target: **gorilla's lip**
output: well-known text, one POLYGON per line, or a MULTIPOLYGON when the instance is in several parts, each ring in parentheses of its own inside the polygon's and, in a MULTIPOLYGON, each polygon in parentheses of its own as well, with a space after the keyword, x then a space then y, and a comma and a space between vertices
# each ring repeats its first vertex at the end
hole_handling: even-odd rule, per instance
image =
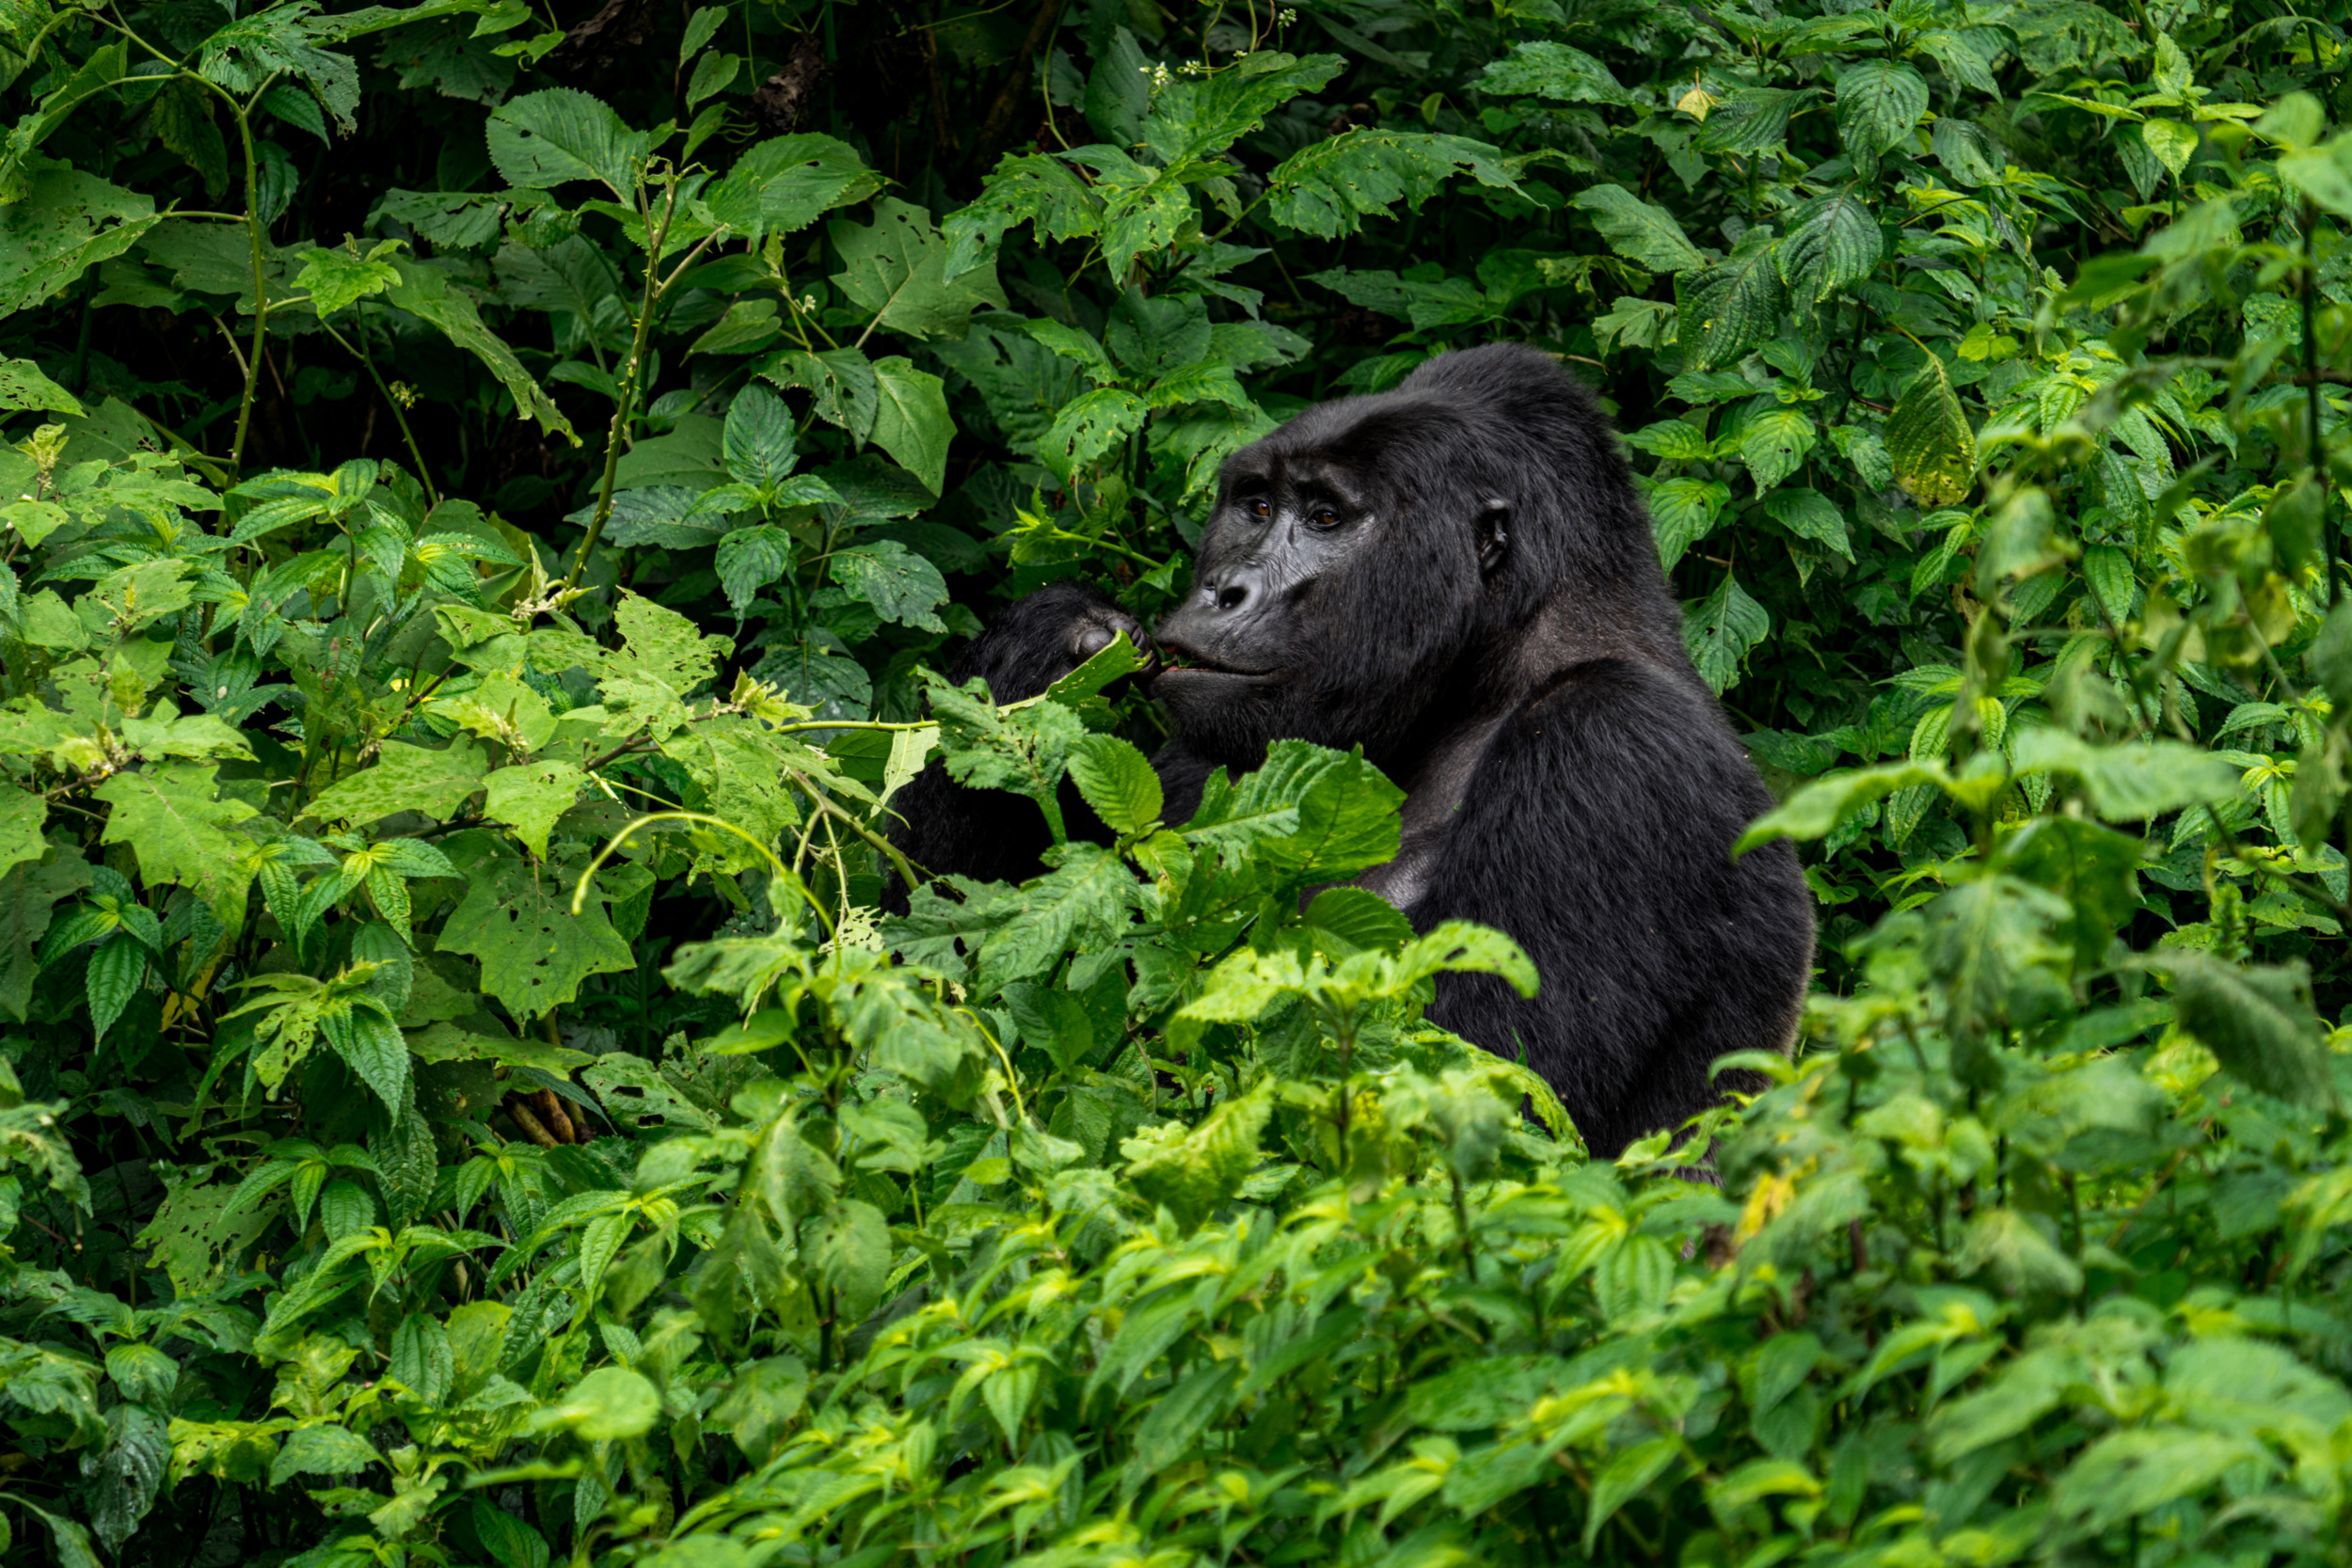
POLYGON ((1160 667, 1154 681, 1175 675, 1205 675, 1249 679, 1260 679, 1271 674, 1271 671, 1241 669, 1222 663, 1186 645, 1162 640, 1159 648, 1160 667))

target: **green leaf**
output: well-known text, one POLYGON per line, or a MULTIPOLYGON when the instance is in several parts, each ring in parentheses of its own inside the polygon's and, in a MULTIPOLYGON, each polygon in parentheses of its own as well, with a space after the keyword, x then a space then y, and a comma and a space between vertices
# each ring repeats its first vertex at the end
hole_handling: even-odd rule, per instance
POLYGON ((807 227, 826 211, 862 198, 881 184, 880 176, 866 167, 850 146, 826 135, 803 134, 775 137, 751 148, 704 197, 714 219, 754 243, 767 234, 787 234, 807 227))
POLYGON ((406 1097, 409 1072, 409 1053, 403 1036, 389 1018, 374 1006, 356 1002, 344 1007, 325 1009, 319 1017, 319 1031, 361 1081, 373 1090, 392 1115, 397 1117, 406 1097))
POLYGON ((535 859, 546 859, 548 834, 556 819, 575 802, 587 776, 574 764, 559 760, 542 760, 501 768, 485 776, 484 814, 488 819, 511 825, 535 859))
POLYGON ((545 434, 572 438, 573 432, 566 419, 503 341, 483 324, 472 299, 451 289, 448 274, 434 266, 400 257, 392 261, 402 277, 399 286, 386 290, 385 300, 433 325, 457 346, 478 357, 509 394, 520 417, 535 420, 545 434))
POLYGON ((1619 104, 1629 102, 1629 96, 1604 64, 1581 51, 1555 40, 1518 42, 1505 57, 1487 63, 1476 84, 1481 90, 1501 96, 1535 95, 1560 102, 1619 104))
POLYGON ((871 439, 903 467, 917 477, 935 496, 944 489, 947 450, 954 429, 940 377, 915 369, 906 356, 895 356, 873 362, 877 402, 871 439))
POLYGON ((0 207, 0 316, 24 312, 68 288, 88 268, 120 255, 160 221, 151 199, 60 164, 36 158, 27 160, 29 179, 23 198, 0 207))
POLYGON ((1755 821, 1733 846, 1734 855, 1780 838, 1817 839, 1826 837, 1859 810, 1901 789, 1946 784, 1947 776, 1941 762, 1902 762, 1833 773, 1805 785, 1776 809, 1755 821))
POLYGON ((191 889, 231 933, 242 927, 250 872, 241 869, 245 842, 226 830, 257 815, 253 807, 237 799, 219 799, 215 764, 167 763, 113 776, 91 792, 112 807, 101 841, 129 844, 137 860, 142 879, 151 886, 172 882, 191 889))
POLYGON ((1469 175, 1484 186, 1518 192, 1516 169, 1498 149, 1468 138, 1381 130, 1352 130, 1346 134, 1310 144, 1282 162, 1267 179, 1267 211, 1277 223, 1304 234, 1329 239, 1355 232, 1365 217, 1381 214, 1401 199, 1415 208, 1455 175, 1469 175))
POLYGON ((1937 118, 1931 129, 1931 144, 1933 156, 1957 184, 1971 188, 1994 182, 2000 174, 2002 161, 1996 145, 1982 128, 1967 120, 1947 115, 1937 118))
POLYGON ((439 951, 471 956, 483 961, 484 991, 500 1001, 516 1019, 532 1020, 575 999, 588 974, 632 970, 637 962, 628 942, 612 928, 602 899, 592 890, 577 916, 570 911, 571 881, 538 871, 512 853, 496 848, 476 858, 468 869, 467 894, 449 917, 437 942, 439 951))
MULTIPOLYGON (((0 360, 0 409, 51 411, 81 418, 87 413, 80 402, 42 373, 31 361, 20 359, 0 360)), ((27 541, 38 545, 38 538, 27 541)))
POLYGON ((164 1418, 143 1404, 119 1404, 106 1414, 110 1441, 93 1464, 85 1462, 90 1519, 95 1536, 110 1551, 119 1552, 149 1513, 162 1486, 172 1450, 164 1418))
POLYGON ((279 1486, 300 1475, 348 1476, 383 1461, 367 1442, 341 1424, 304 1425, 288 1433, 269 1469, 270 1485, 279 1486))
POLYGON ((638 1437, 652 1430, 662 1415, 660 1391, 647 1378, 628 1369, 607 1366, 588 1373, 561 1399, 532 1414, 531 1429, 565 1428, 591 1441, 638 1437))
POLYGON ((1905 140, 1927 111, 1930 96, 1925 79, 1908 64, 1883 60, 1865 60, 1846 68, 1836 83, 1836 114, 1840 136, 1849 152, 1865 167, 1874 167, 1880 156, 1905 140))
POLYGON ((741 616, 761 589, 780 579, 789 570, 797 555, 797 542, 789 531, 770 524, 729 531, 720 542, 714 561, 715 571, 731 606, 741 616))
POLYGON ((110 1346, 105 1353, 107 1376, 126 1398, 137 1402, 164 1407, 177 1385, 180 1367, 169 1355, 151 1345, 133 1342, 110 1346))
POLYGON ((443 748, 430 748, 401 741, 386 741, 373 765, 348 775, 312 800, 300 815, 326 823, 367 824, 402 812, 415 812, 440 821, 454 816, 462 802, 481 788, 489 765, 474 737, 460 733, 443 748))
POLYGON ((1068 481, 1145 424, 1151 406, 1136 394, 1117 388, 1098 388, 1083 394, 1063 406, 1053 426, 1038 445, 1039 459, 1058 477, 1068 481))
POLYGON ((1582 1538, 1584 1549, 1589 1555, 1602 1527, 1630 1499, 1643 1492, 1680 1458, 1681 1441, 1676 1436, 1651 1439, 1619 1451, 1594 1481, 1582 1538))
POLYGON ((750 386, 738 394, 728 411, 723 427, 722 453, 729 477, 739 483, 771 492, 783 483, 796 464, 794 419, 782 400, 763 387, 750 386))
POLYGON ((2067 773, 2078 779, 2092 812, 2110 821, 2138 821, 2189 805, 2231 800, 2241 793, 2238 773, 2226 760, 2200 748, 2176 741, 2156 741, 2110 746, 2092 745, 2054 727, 2037 726, 2017 732, 2011 744, 2014 768, 2022 774, 2043 770, 2067 773))
POLYGON ((2099 1532, 2217 1485, 2225 1475, 2243 1467, 2256 1474, 2270 1468, 2270 1454, 2253 1435, 2193 1431, 2174 1426, 2155 1425, 2109 1433, 2090 1444, 2057 1480, 2049 1497, 2057 1540, 2099 1532))
POLYGON ((1771 227, 1759 224, 1744 232, 1726 262, 1695 278, 1678 277, 1679 336, 1690 370, 1703 370, 1734 362, 1778 328, 1783 288, 1774 259, 1771 227))
POLYGON ((47 815, 47 801, 43 796, 8 785, 0 785, 0 875, 20 863, 40 861, 49 847, 40 833, 47 815))
POLYGON ((365 258, 352 251, 313 248, 304 252, 305 265, 294 280, 294 287, 309 293, 312 306, 321 317, 330 316, 361 299, 380 294, 401 284, 403 277, 395 266, 380 258, 397 247, 398 242, 386 240, 374 245, 365 258))
POLYGON ((927 210, 891 197, 875 202, 876 221, 867 227, 835 220, 826 231, 844 266, 831 279, 850 301, 869 315, 876 328, 917 339, 963 337, 972 311, 984 307, 1005 308, 1007 303, 991 272, 974 268, 951 282, 946 278, 946 244, 932 231, 927 210))
POLYGON ((1022 223, 1030 223, 1040 241, 1070 239, 1098 232, 1102 202, 1066 163, 1044 154, 1007 154, 983 182, 979 198, 947 216, 943 227, 949 246, 941 275, 948 282, 993 261, 1004 232, 1022 223))
POLYGON ((1781 277, 1801 299, 1821 302, 1846 286, 1870 277, 1881 260, 1883 245, 1878 219, 1858 186, 1850 186, 1800 207, 1787 216, 1788 236, 1778 245, 1777 261, 1781 277))
POLYGON ((840 348, 818 352, 788 350, 768 360, 757 373, 776 386, 804 388, 812 392, 815 413, 862 443, 873 436, 880 404, 880 384, 871 362, 856 348, 840 348))
POLYGON ((1662 207, 1644 201, 1620 185, 1603 184, 1590 187, 1573 198, 1570 204, 1591 214, 1597 228, 1614 251, 1656 272, 1681 272, 1707 266, 1707 258, 1691 243, 1679 223, 1662 207))
POLYGON ((841 1200, 831 1212, 813 1218, 803 1227, 800 1254, 814 1269, 818 1279, 834 1293, 837 1308, 846 1320, 861 1321, 878 1305, 890 1275, 893 1254, 889 1227, 881 1212, 868 1203, 853 1198, 841 1200))
POLYGON ((148 951, 127 934, 119 934, 96 948, 89 959, 85 982, 93 1037, 101 1041, 141 985, 148 971, 148 951))
POLYGON ((1761 497, 1800 468, 1819 440, 1819 431, 1813 420, 1801 409, 1793 407, 1770 407, 1750 416, 1739 431, 1740 453, 1761 497))
POLYGON ((1712 532, 1732 497, 1729 487, 1717 481, 1688 475, 1649 483, 1644 487, 1651 513, 1661 566, 1670 572, 1690 546, 1712 532))
POLYGON ((1057 862, 1045 876, 1023 887, 1000 907, 1005 919, 981 947, 979 965, 983 983, 993 987, 1045 971, 1067 951, 1087 951, 1106 945, 1122 928, 1136 899, 1136 878, 1110 850, 1094 844, 1071 843, 1049 852, 1057 862))
POLYGON ((596 180, 624 204, 631 203, 638 180, 637 167, 653 147, 650 134, 631 131, 613 109, 586 91, 555 87, 512 100, 491 114, 486 129, 489 156, 511 185, 530 189, 548 189, 580 180, 596 180))
POLYGON ((876 540, 836 551, 830 563, 834 578, 850 596, 870 605, 885 620, 937 633, 948 629, 935 610, 950 597, 945 579, 931 562, 895 540, 876 540))
POLYGON ((1883 436, 1899 484, 1925 506, 1949 506, 1961 501, 1971 488, 1976 466, 1976 437, 1941 360, 1931 355, 1886 420, 1883 436))
POLYGON ((1195 1128, 1174 1121, 1140 1131, 1121 1143, 1126 1177, 1148 1201, 1168 1207, 1188 1229, 1232 1198, 1260 1159, 1260 1140, 1274 1107, 1271 1094, 1263 1086, 1218 1105, 1195 1128))
POLYGON ((1740 660, 1771 629, 1771 617, 1764 608, 1743 591, 1729 571, 1708 599, 1685 608, 1684 641, 1702 679, 1719 695, 1739 682, 1740 660))
POLYGON ((2169 172, 2178 178, 2199 147, 2200 137, 2194 127, 2175 120, 2151 119, 2138 127, 2143 142, 2169 172))
POLYGON ((1116 833, 1134 835, 1159 819, 1164 802, 1162 784, 1143 753, 1131 744, 1113 736, 1090 735, 1071 752, 1068 773, 1089 806, 1116 833))
POLYGON ((1849 539, 1845 519, 1833 502, 1815 489, 1798 487, 1777 490, 1764 499, 1761 510, 1798 536, 1821 543, 1851 562, 1855 559, 1849 539))
POLYGON ((2313 1008, 2309 968, 2300 958, 2282 965, 2235 966, 2183 949, 2156 953, 2153 961, 2170 975, 2179 1024, 2213 1051, 2225 1069, 2255 1088, 2296 1103, 2325 1111, 2336 1102, 2325 1026, 2313 1008))

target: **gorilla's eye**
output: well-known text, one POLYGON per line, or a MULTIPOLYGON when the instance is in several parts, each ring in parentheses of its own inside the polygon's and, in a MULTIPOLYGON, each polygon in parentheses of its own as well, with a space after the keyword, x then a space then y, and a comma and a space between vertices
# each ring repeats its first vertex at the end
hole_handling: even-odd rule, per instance
POLYGON ((1310 526, 1319 531, 1328 531, 1337 527, 1341 520, 1334 510, 1327 506, 1315 509, 1310 515, 1308 519, 1310 526))
POLYGON ((1253 517, 1263 518, 1271 515, 1268 500, 1261 498, 1253 499, 1248 503, 1249 513, 1253 517))

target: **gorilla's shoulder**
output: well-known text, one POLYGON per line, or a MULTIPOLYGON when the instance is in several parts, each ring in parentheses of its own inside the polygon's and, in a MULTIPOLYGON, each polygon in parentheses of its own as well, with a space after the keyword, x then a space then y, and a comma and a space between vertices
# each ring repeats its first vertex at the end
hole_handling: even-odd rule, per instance
POLYGON ((1672 777, 1684 784, 1699 783, 1721 794, 1736 810, 1769 806, 1769 797, 1718 703, 1692 671, 1675 671, 1640 657, 1611 655, 1573 662, 1540 683, 1509 717, 1503 738, 1515 750, 1572 756, 1583 765, 1603 766, 1618 776, 1672 777))

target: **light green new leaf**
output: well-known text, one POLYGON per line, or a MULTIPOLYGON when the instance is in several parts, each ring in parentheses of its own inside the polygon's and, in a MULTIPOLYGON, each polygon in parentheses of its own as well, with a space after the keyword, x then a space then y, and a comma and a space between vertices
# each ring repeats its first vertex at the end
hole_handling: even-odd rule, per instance
POLYGON ((662 1415, 660 1390, 644 1375, 623 1368, 607 1366, 587 1374, 561 1399, 532 1414, 530 1425, 535 1432, 564 1427, 592 1441, 635 1437, 649 1432, 662 1415))
POLYGON ((313 248, 304 252, 305 264, 294 280, 294 287, 309 293, 311 305, 321 317, 330 316, 363 298, 374 296, 400 285, 403 277, 395 266, 380 258, 398 248, 398 241, 383 241, 363 257, 347 250, 313 248))
POLYGON ((322 822, 362 824, 410 810, 439 820, 453 816, 463 800, 482 787, 488 762, 476 739, 461 732, 442 748, 430 748, 401 741, 387 741, 373 765, 348 775, 312 800, 300 815, 322 822))
POLYGON ((2335 1096, 2325 1026, 2313 1008, 2309 968, 2300 958, 2282 965, 2235 966, 2186 950, 2170 950, 2155 956, 2173 982, 2178 1023, 2212 1050, 2227 1069, 2262 1092, 2319 1110, 2333 1105, 2335 1096))
POLYGON ((2051 770, 2078 778, 2092 812, 2111 821, 2138 821, 2190 805, 2226 801, 2237 798, 2241 788, 2236 769, 2222 758, 2190 744, 2163 740, 2111 746, 2093 745, 2051 726, 2022 729, 2012 741, 2013 766, 2020 774, 2051 770))
POLYGON ((1690 476, 1680 476, 1645 485, 1661 565, 1670 572, 1688 548, 1713 531, 1733 496, 1729 487, 1718 481, 1690 476))
POLYGON ((1810 840, 1824 838, 1861 809, 1901 789, 1927 786, 1944 787, 1949 780, 1941 762, 1902 762, 1837 772, 1809 783, 1776 809, 1753 822, 1732 847, 1735 855, 1781 838, 1810 840))
POLYGON ((1972 485, 1976 464, 1976 437, 1942 362, 1931 356, 1886 420, 1883 437, 1899 483, 1925 506, 1949 506, 1963 499, 1972 485))
POLYGON ((300 1475, 352 1475, 370 1465, 382 1464, 381 1458, 366 1441, 339 1423, 302 1426, 288 1433, 270 1467, 270 1485, 279 1486, 300 1475))
POLYGON ((539 760, 493 771, 483 781, 485 787, 484 815, 490 819, 511 825, 535 859, 546 859, 548 834, 556 819, 574 803, 587 776, 572 763, 557 760, 539 760))
POLYGON ((1655 272, 1680 272, 1707 266, 1707 259, 1689 239, 1678 221, 1662 207, 1644 201, 1620 185, 1599 183, 1577 194, 1570 204, 1591 214, 1595 225, 1613 250, 1655 272))
POLYGON ((0 785, 0 876, 20 863, 40 861, 48 847, 40 833, 47 816, 47 802, 45 797, 11 785, 0 785))

